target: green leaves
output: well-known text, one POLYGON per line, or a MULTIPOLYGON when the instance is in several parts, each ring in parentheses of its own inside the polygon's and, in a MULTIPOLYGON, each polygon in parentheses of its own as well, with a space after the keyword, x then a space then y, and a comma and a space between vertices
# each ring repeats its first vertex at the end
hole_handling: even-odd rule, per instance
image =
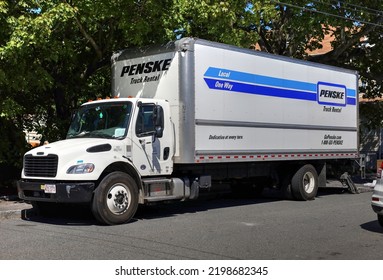
POLYGON ((6 2, 7 1, 0 1, 0 14, 6 14, 8 10, 7 8, 8 6, 6 2))
POLYGON ((255 1, 239 0, 119 0, 112 1, 99 0, 0 0, 0 118, 13 121, 15 127, 35 126, 50 142, 64 136, 71 111, 84 101, 109 95, 111 86, 110 59, 113 52, 122 49, 162 43, 182 37, 191 36, 298 58, 355 69, 361 73, 364 83, 363 91, 367 97, 380 96, 383 78, 382 42, 383 2, 379 0, 368 0, 361 6, 359 0, 337 1, 320 0, 316 1, 296 0, 259 0, 255 1), (332 52, 309 57, 306 51, 320 49, 325 35, 332 35, 332 52), (30 116, 43 121, 30 123, 30 116))
POLYGON ((192 36, 225 43, 248 47, 256 41, 258 36, 250 27, 254 22, 258 21, 258 15, 252 9, 253 6, 247 1, 211 1, 199 0, 195 1, 181 0, 175 2, 172 6, 170 11, 165 17, 165 25, 168 36, 175 38, 192 36))

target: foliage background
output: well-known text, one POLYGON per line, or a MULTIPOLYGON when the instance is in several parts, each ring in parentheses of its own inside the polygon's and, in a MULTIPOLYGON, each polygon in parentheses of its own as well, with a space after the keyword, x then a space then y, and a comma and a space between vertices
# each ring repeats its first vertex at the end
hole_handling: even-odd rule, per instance
MULTIPOLYGON (((383 0, 365 0, 362 7, 359 0, 338 1, 328 0, 286 0, 282 2, 271 0, 248 1, 240 0, 113 0, 0 0, 0 132, 2 136, 0 143, 0 164, 20 168, 23 154, 28 148, 24 140, 24 130, 34 130, 43 135, 43 140, 55 141, 65 136, 71 111, 85 100, 108 96, 110 91, 110 57, 114 51, 151 44, 161 44, 183 37, 192 36, 249 48, 257 47, 263 51, 358 70, 362 81, 361 90, 367 98, 380 97, 383 77, 382 51, 383 0), (334 35, 333 50, 323 55, 307 56, 307 50, 320 49, 325 33, 334 35)), ((373 127, 380 127, 381 118, 376 118, 376 113, 370 120, 366 112, 366 121, 373 127)))

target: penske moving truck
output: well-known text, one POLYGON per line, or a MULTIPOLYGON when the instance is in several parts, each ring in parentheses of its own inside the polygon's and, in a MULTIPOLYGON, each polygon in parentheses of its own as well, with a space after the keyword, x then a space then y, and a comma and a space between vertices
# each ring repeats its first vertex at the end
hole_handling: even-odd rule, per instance
POLYGON ((196 199, 201 193, 209 191, 213 185, 221 183, 230 184, 234 191, 243 187, 253 192, 260 192, 266 186, 278 187, 285 197, 300 200, 311 200, 315 198, 318 188, 326 186, 326 164, 343 160, 351 160, 358 157, 358 74, 352 71, 264 53, 194 38, 184 38, 163 46, 119 51, 112 56, 112 98, 84 103, 73 116, 66 139, 33 149, 25 154, 21 179, 18 185, 20 198, 31 201, 41 209, 53 203, 82 203, 89 204, 95 217, 103 224, 118 224, 128 222, 134 215, 138 205, 163 201, 196 199))

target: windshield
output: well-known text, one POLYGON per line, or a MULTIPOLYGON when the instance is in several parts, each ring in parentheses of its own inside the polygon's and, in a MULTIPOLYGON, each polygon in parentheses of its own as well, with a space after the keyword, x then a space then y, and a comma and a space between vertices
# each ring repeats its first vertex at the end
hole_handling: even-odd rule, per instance
POLYGON ((131 113, 132 105, 130 102, 110 102, 106 103, 101 103, 93 104, 82 107, 74 114, 67 134, 67 138, 83 137, 88 138, 124 138, 126 135, 131 113))

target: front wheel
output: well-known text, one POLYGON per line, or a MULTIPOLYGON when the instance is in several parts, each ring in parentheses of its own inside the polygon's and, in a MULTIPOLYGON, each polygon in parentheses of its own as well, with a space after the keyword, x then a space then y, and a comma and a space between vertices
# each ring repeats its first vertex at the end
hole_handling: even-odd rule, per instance
POLYGON ((95 191, 92 203, 92 213, 99 222, 110 225, 126 223, 133 217, 137 210, 138 204, 138 188, 136 183, 132 177, 122 172, 113 172, 105 177, 101 182, 95 191))
POLYGON ((318 190, 318 176, 315 168, 311 164, 306 164, 298 169, 298 170, 293 176, 291 182, 291 186, 293 197, 298 200, 314 200, 318 190))

